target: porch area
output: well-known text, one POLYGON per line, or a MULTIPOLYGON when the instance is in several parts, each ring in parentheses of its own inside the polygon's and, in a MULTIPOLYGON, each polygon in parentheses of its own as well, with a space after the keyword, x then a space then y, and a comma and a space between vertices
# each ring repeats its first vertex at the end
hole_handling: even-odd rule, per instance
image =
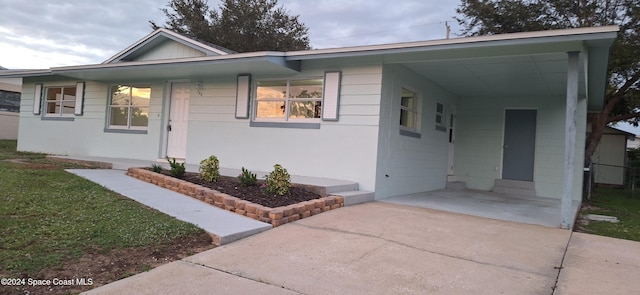
MULTIPOLYGON (((438 190, 381 199, 382 202, 426 208, 481 217, 556 228, 561 228, 561 200, 541 197, 528 197, 485 191, 467 189, 463 190, 442 189, 438 190)), ((572 226, 580 207, 580 201, 572 201, 571 214, 572 226)))

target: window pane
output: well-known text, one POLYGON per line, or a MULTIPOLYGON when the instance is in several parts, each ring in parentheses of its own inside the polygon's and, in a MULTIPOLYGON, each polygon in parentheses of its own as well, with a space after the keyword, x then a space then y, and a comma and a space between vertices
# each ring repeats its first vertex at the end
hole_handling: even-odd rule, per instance
POLYGON ((64 95, 63 99, 66 101, 75 101, 76 89, 76 87, 65 87, 64 90, 64 95))
POLYGON ((131 126, 141 127, 145 127, 148 126, 148 110, 150 110, 146 107, 133 107, 132 109, 131 126))
POLYGON ((417 97, 415 93, 406 89, 402 88, 401 101, 401 105, 410 109, 416 109, 417 107, 416 103, 417 101, 417 97))
POLYGON ((318 79, 314 80, 296 80, 290 82, 290 98, 322 98, 322 89, 323 91, 322 79, 318 79))
POLYGON ((73 101, 64 101, 62 105, 63 105, 62 114, 74 114, 75 104, 75 102, 73 101))
POLYGON ((150 96, 151 92, 151 88, 143 88, 133 87, 131 92, 132 96, 132 104, 138 106, 149 106, 150 96))
POLYGON ((285 110, 285 101, 257 101, 257 109, 256 118, 284 118, 285 110))
POLYGON ((416 129, 416 113, 408 111, 403 109, 402 111, 401 109, 400 121, 400 125, 413 129, 416 129))
POLYGON ((290 105, 289 107, 290 111, 289 118, 320 118, 321 112, 321 101, 290 101, 290 105))
POLYGON ((442 125, 443 121, 442 123, 442 115, 440 114, 436 114, 436 122, 438 125, 442 125))
POLYGON ((437 113, 442 113, 444 112, 444 108, 443 104, 439 103, 437 103, 437 113))
POLYGON ((62 95, 61 97, 62 91, 62 89, 60 88, 48 88, 47 93, 47 100, 62 100, 62 95))
POLYGON ((111 105, 118 106, 128 106, 130 102, 130 95, 131 91, 130 87, 126 86, 119 85, 117 86, 113 86, 112 89, 112 94, 111 105))
POLYGON ((110 119, 110 123, 108 123, 112 126, 120 126, 127 127, 128 108, 126 107, 112 107, 111 110, 110 119))
POLYGON ((286 81, 262 81, 258 82, 257 93, 257 100, 264 99, 271 99, 286 98, 286 81))
POLYGON ((47 114, 59 114, 60 110, 60 102, 55 102, 55 101, 53 102, 47 102, 47 114))

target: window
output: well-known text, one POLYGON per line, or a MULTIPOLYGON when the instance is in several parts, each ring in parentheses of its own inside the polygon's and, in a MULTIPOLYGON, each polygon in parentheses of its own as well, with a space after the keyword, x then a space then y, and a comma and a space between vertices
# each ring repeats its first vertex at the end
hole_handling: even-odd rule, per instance
POLYGON ((114 129, 146 129, 148 125, 149 107, 151 88, 147 87, 137 87, 125 85, 117 85, 111 87, 111 93, 108 127, 114 129))
POLYGON ((417 94, 413 92, 404 88, 403 87, 401 95, 400 120, 400 124, 401 128, 406 129, 412 131, 418 131, 418 99, 417 94))
POLYGON ((46 108, 46 112, 45 116, 53 117, 56 116, 63 116, 68 117, 74 115, 76 102, 76 86, 65 86, 63 87, 50 87, 46 88, 46 99, 45 104, 46 108))
POLYGON ((320 118, 323 93, 323 79, 307 79, 309 80, 261 81, 257 83, 255 120, 268 121, 290 121, 320 118))
POLYGON ((445 129, 444 114, 444 105, 441 103, 437 103, 436 106, 436 116, 435 120, 436 124, 436 129, 444 131, 447 129, 445 129))

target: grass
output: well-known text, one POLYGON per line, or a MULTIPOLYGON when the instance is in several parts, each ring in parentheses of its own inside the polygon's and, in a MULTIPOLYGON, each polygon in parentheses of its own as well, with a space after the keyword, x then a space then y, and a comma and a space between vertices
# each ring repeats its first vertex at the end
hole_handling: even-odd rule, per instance
POLYGON ((588 225, 583 226, 585 232, 605 236, 636 241, 640 241, 640 192, 636 192, 635 196, 632 197, 630 191, 612 189, 598 188, 592 195, 591 201, 585 201, 581 214, 597 214, 617 217, 621 221, 618 223, 613 223, 597 221, 590 221, 588 225))
POLYGON ((43 154, 16 152, 16 141, 0 140, 0 224, 0 273, 6 274, 32 275, 43 269, 55 266, 64 261, 77 259, 90 251, 106 252, 110 250, 157 245, 170 242, 179 237, 201 234, 202 230, 194 226, 143 206, 106 189, 94 183, 63 171, 71 165, 48 161, 43 154), (20 162, 4 161, 8 159, 21 159, 20 162))

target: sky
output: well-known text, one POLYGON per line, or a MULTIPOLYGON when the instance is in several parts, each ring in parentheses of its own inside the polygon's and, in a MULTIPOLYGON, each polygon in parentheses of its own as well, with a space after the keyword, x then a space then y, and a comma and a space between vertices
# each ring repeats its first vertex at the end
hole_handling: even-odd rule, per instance
MULTIPOLYGON (((152 32, 149 21, 164 24, 165 16, 161 9, 166 7, 170 0, 0 0, 0 66, 10 69, 42 69, 63 66, 99 64, 152 32)), ((454 18, 460 1, 450 0, 279 0, 278 4, 288 10, 291 15, 297 15, 308 29, 312 48, 316 49, 440 39, 446 38, 446 22, 451 28, 451 38, 459 37, 460 28, 454 18)), ((640 128, 621 123, 614 127, 640 135, 640 128)), ((209 7, 217 9, 222 2, 218 0, 208 0, 209 7)))
MULTIPOLYGON (((0 0, 0 66, 11 69, 37 69, 64 66, 101 63, 151 32, 149 21, 164 24, 165 16, 161 9, 166 7, 170 0, 0 0)), ((379 0, 279 0, 278 4, 288 10, 291 15, 297 15, 309 30, 310 43, 314 49, 438 39, 446 38, 445 21, 452 27, 452 38, 460 29, 454 19, 459 0, 401 0, 397 1, 379 0)), ((222 2, 218 0, 208 0, 209 7, 217 9, 222 2)))

